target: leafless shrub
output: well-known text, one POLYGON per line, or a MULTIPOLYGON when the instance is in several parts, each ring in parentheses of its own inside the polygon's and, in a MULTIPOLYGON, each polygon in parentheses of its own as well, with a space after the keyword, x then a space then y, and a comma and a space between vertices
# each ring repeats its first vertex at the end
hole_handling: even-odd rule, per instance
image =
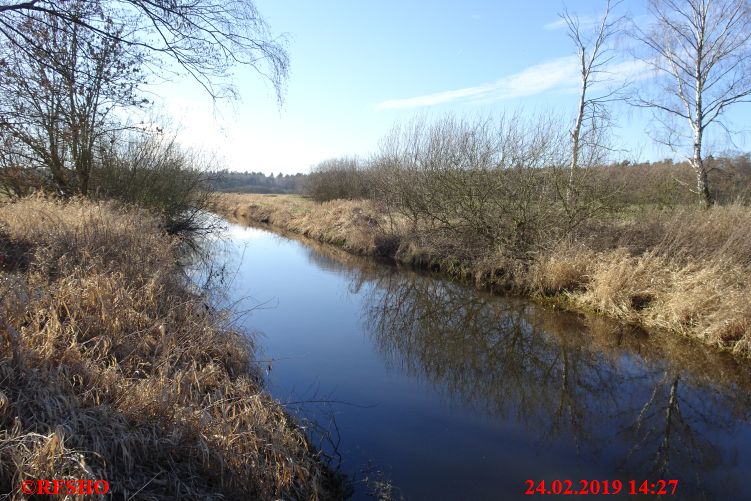
POLYGON ((341 199, 350 199, 367 198, 370 193, 369 178, 368 173, 356 157, 344 157, 323 161, 317 165, 307 179, 304 188, 304 193, 308 196, 319 202, 341 199))
MULTIPOLYGON (((525 117, 518 113, 499 117, 470 120, 445 117, 431 123, 419 118, 407 124, 396 126, 382 143, 380 152, 373 161, 374 181, 373 196, 389 212, 406 218, 416 232, 452 235, 452 239, 472 248, 475 253, 500 250, 521 258, 563 235, 602 206, 598 196, 572 196, 573 203, 566 201, 568 142, 561 121, 549 116, 525 117)), ((592 187, 592 173, 579 168, 576 186, 580 191, 592 187)))
POLYGON ((92 183, 92 193, 95 198, 112 198, 153 210, 162 217, 164 226, 169 233, 186 235, 199 233, 205 229, 207 223, 205 211, 210 203, 211 194, 208 185, 209 175, 207 171, 209 161, 196 152, 185 148, 178 143, 175 136, 164 132, 158 133, 121 135, 115 138, 107 148, 101 150, 102 163, 94 169, 92 183))

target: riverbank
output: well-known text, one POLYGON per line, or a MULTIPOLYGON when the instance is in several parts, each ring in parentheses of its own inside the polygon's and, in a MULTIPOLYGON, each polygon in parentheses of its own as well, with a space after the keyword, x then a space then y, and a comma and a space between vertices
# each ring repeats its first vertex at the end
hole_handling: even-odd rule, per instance
POLYGON ((537 253, 528 261, 515 260, 501 249, 478 255, 462 253, 461 243, 439 239, 427 229, 412 228, 404 221, 388 217, 367 200, 339 200, 318 204, 303 197, 225 194, 219 197, 215 210, 224 216, 242 222, 262 223, 340 247, 354 254, 392 258, 398 263, 437 270, 451 276, 472 280, 478 287, 523 293, 567 309, 593 312, 649 328, 657 328, 681 334, 744 357, 751 356, 751 290, 746 286, 751 278, 751 242, 748 238, 748 229, 751 225, 751 210, 741 206, 724 206, 705 211, 687 208, 665 210, 643 207, 616 218, 593 220, 579 228, 571 237, 537 253))
POLYGON ((322 499, 339 498, 341 485, 282 406, 265 392, 254 360, 252 340, 228 327, 228 314, 209 309, 200 296, 190 292, 174 256, 178 241, 165 235, 151 213, 114 204, 75 200, 67 202, 28 198, 0 206, 0 321, 3 327, 0 356, 0 492, 15 497, 24 480, 87 479, 109 481, 110 492, 126 499, 322 499))

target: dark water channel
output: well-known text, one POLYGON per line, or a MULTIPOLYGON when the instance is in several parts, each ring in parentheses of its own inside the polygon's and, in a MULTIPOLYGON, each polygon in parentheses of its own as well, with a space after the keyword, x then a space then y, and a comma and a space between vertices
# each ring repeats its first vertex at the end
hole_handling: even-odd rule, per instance
POLYGON ((332 248, 280 237, 263 230, 230 225, 224 250, 230 271, 235 272, 229 294, 239 309, 256 307, 238 322, 256 336, 260 358, 272 360, 267 378, 269 391, 302 419, 311 421, 310 433, 355 481, 356 500, 379 487, 375 480, 390 479, 395 493, 409 500, 456 499, 529 499, 526 480, 572 480, 574 490, 580 488, 579 480, 622 480, 622 493, 604 498, 631 499, 628 481, 678 479, 675 499, 751 499, 751 366, 671 335, 649 334, 609 321, 550 310, 525 300, 490 296, 466 286, 391 266, 353 257, 332 248))

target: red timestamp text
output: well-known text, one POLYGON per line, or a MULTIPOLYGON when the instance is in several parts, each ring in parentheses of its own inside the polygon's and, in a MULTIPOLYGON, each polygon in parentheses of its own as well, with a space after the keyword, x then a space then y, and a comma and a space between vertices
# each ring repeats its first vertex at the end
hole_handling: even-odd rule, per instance
POLYGON ((527 488, 524 494, 529 495, 615 495, 619 494, 640 495, 675 495, 679 480, 659 480, 652 482, 648 480, 631 480, 623 481, 618 479, 610 480, 589 480, 583 479, 575 481, 564 479, 557 479, 547 482, 543 480, 526 480, 527 488))

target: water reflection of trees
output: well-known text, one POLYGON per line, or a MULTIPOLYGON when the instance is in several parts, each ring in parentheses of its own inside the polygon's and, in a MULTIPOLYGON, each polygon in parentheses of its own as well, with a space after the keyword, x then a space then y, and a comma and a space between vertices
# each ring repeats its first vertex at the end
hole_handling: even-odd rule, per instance
POLYGON ((749 369, 728 357, 711 353, 673 335, 654 334, 647 336, 630 327, 548 310, 524 301, 486 297, 469 288, 416 274, 382 270, 379 274, 369 273, 371 283, 364 303, 366 324, 378 349, 390 363, 446 392, 450 397, 505 418, 513 417, 539 433, 541 441, 571 440, 583 454, 622 450, 621 473, 636 478, 681 478, 702 492, 705 473, 735 466, 737 446, 729 441, 739 422, 748 425, 751 406, 749 369))
POLYGON ((365 325, 386 362, 416 378, 424 379, 448 397, 503 419, 515 419, 537 433, 541 442, 572 442, 581 454, 616 458, 621 477, 637 479, 680 478, 682 498, 715 498, 722 492, 736 498, 749 490, 739 454, 743 454, 748 445, 732 441, 740 428, 748 429, 751 418, 751 371, 748 364, 705 348, 673 334, 651 333, 596 317, 584 317, 543 308, 527 301, 486 296, 468 287, 385 266, 306 240, 310 261, 318 267, 346 275, 350 282, 349 291, 363 294, 365 325))

